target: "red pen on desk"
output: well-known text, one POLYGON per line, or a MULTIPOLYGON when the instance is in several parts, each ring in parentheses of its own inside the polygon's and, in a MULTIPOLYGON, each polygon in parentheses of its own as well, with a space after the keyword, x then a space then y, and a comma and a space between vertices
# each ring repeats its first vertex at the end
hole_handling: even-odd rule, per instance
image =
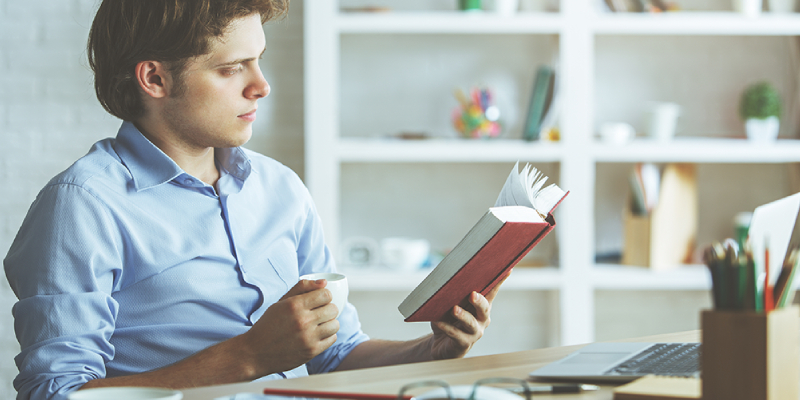
POLYGON ((289 389, 264 388, 263 394, 268 395, 295 397, 324 398, 331 399, 375 400, 411 400, 413 396, 408 395, 404 395, 401 397, 395 394, 382 394, 360 393, 337 392, 309 390, 289 389))
POLYGON ((766 313, 771 311, 774 309, 775 303, 774 297, 773 288, 770 283, 770 267, 769 260, 770 256, 768 243, 766 243, 764 254, 765 273, 764 284, 764 312, 766 313))

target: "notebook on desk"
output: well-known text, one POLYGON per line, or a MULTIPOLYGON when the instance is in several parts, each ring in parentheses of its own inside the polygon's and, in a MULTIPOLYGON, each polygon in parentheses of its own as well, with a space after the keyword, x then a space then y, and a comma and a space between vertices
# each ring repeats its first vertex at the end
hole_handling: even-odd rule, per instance
POLYGON ((637 343, 592 343, 559 360, 531 372, 530 378, 536 380, 561 380, 613 382, 627 382, 646 375, 656 375, 690 377, 699 377, 700 343, 637 343))

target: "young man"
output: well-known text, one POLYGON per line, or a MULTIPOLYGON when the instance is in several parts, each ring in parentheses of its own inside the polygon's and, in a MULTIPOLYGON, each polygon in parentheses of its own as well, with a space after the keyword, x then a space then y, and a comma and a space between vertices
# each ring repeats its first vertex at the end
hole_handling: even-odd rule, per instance
POLYGON ((257 63, 266 46, 261 24, 286 12, 286 0, 103 0, 90 32, 88 52, 98 98, 107 110, 124 121, 115 138, 98 141, 89 153, 45 186, 35 200, 4 262, 6 275, 19 300, 13 310, 21 352, 15 359, 20 372, 14 382, 19 399, 62 399, 75 389, 105 386, 154 386, 180 388, 254 380, 287 378, 331 371, 464 356, 487 327, 494 292, 486 297, 473 293, 471 313, 456 306, 450 322, 432 322, 433 334, 407 342, 372 341, 361 331, 355 309, 348 303, 338 319, 325 281, 298 281, 299 275, 336 270, 312 202, 299 177, 276 161, 239 147, 250 139, 258 101, 270 91, 257 63))

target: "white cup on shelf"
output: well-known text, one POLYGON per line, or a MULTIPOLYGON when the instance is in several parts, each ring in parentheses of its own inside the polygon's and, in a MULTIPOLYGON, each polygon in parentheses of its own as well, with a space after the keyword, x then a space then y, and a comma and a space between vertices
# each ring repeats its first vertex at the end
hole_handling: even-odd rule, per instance
POLYGON ((763 0, 732 0, 733 4, 734 10, 742 14, 747 17, 755 17, 760 16, 763 5, 763 0))
POLYGON ((513 15, 518 11, 519 7, 519 0, 494 0, 494 10, 497 14, 505 16, 509 16, 513 15))
POLYGON ((768 0, 768 8, 770 12, 775 13, 790 13, 795 12, 796 6, 796 0, 768 0))
POLYGON ((681 108, 679 104, 668 102, 656 102, 651 103, 647 114, 648 128, 648 134, 655 139, 663 142, 671 140, 674 137, 677 125, 677 122, 681 112, 681 108))

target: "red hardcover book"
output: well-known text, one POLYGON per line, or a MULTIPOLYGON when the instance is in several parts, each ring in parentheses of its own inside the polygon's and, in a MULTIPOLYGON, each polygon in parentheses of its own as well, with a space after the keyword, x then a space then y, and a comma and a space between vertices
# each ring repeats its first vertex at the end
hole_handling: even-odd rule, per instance
POLYGON ((501 193, 497 203, 480 219, 459 243, 407 297, 398 308, 407 322, 441 320, 458 304, 469 308, 468 297, 474 290, 485 295, 492 290, 531 249, 554 228, 555 222, 552 212, 568 193, 554 185, 541 189, 546 177, 528 166, 519 174, 516 165, 501 193), (544 214, 538 210, 546 210, 544 214))

